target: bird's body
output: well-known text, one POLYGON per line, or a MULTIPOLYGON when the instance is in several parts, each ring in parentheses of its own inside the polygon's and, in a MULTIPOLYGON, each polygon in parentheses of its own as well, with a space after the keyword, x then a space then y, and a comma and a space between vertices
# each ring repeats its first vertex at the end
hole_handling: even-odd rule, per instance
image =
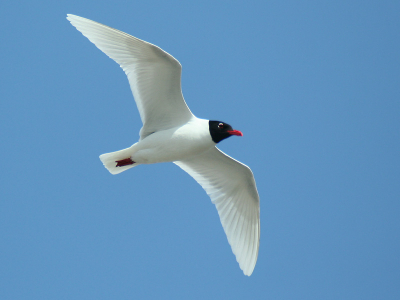
POLYGON ((181 126, 155 132, 147 136, 123 151, 125 151, 121 157, 115 157, 115 152, 103 154, 99 158, 105 163, 108 157, 111 157, 110 166, 106 165, 112 174, 121 172, 128 168, 141 164, 150 164, 166 162, 172 162, 189 158, 200 154, 216 145, 212 140, 209 131, 208 120, 201 119, 194 117, 188 122, 181 126), (129 157, 136 163, 122 169, 115 166, 115 161, 123 159, 129 157))
POLYGON ((144 139, 135 144, 132 148, 133 152, 132 156, 132 160, 139 163, 149 164, 149 163, 172 162, 192 157, 200 154, 210 148, 215 146, 215 144, 212 140, 209 131, 208 120, 199 119, 195 117, 191 120, 182 126, 156 132, 148 136, 144 139))
POLYGON ((181 65, 176 59, 158 47, 110 27, 78 16, 68 15, 68 20, 101 50, 118 63, 126 73, 143 123, 139 141, 128 148, 118 151, 104 154, 99 157, 106 168, 114 175, 139 165, 166 162, 173 162, 189 174, 204 188, 216 207, 229 242, 243 272, 251 276, 257 260, 260 232, 259 209, 259 198, 253 174, 247 166, 228 156, 216 148, 216 144, 233 135, 242 136, 241 132, 233 129, 229 124, 219 121, 212 121, 198 118, 192 114, 183 98, 181 90, 181 65))

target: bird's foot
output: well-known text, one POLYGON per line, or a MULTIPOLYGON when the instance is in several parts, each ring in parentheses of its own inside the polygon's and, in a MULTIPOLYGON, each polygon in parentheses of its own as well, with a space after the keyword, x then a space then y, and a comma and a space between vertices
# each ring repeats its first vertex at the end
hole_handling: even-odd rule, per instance
POLYGON ((120 167, 133 164, 135 163, 131 158, 127 158, 122 160, 116 161, 115 162, 117 163, 116 167, 120 167))

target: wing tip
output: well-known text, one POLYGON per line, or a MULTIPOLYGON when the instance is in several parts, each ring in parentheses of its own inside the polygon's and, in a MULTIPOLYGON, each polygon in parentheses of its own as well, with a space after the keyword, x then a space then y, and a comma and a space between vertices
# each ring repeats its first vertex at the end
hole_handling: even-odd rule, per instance
POLYGON ((71 22, 72 19, 81 18, 79 16, 72 14, 67 14, 67 15, 66 19, 71 22))

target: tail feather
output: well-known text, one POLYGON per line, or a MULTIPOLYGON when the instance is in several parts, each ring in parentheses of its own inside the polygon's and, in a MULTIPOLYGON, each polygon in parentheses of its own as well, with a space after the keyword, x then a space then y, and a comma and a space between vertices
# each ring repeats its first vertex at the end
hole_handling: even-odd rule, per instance
POLYGON ((130 165, 116 166, 118 165, 117 161, 125 160, 130 158, 133 153, 132 147, 128 148, 114 152, 108 153, 103 154, 99 157, 103 164, 111 174, 115 175, 138 165, 140 165, 138 163, 128 164, 130 165))

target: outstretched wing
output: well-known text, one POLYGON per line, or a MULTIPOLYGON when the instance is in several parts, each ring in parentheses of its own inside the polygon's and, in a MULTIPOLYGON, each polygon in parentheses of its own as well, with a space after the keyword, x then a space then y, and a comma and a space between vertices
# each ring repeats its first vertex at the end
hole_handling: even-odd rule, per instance
POLYGON ((246 275, 250 276, 254 269, 257 259, 259 246, 260 228, 259 198, 253 174, 249 167, 230 157, 215 147, 202 154, 187 160, 173 162, 196 180, 205 190, 217 208, 220 219, 230 245, 240 267, 246 275))
POLYGON ((141 139, 154 132, 182 125, 191 119, 193 115, 190 111, 184 100, 181 89, 181 65, 176 59, 166 52, 156 46, 141 40, 123 32, 85 18, 69 14, 67 18, 77 29, 102 51, 119 64, 126 74, 142 120, 143 126, 140 132, 141 139))

